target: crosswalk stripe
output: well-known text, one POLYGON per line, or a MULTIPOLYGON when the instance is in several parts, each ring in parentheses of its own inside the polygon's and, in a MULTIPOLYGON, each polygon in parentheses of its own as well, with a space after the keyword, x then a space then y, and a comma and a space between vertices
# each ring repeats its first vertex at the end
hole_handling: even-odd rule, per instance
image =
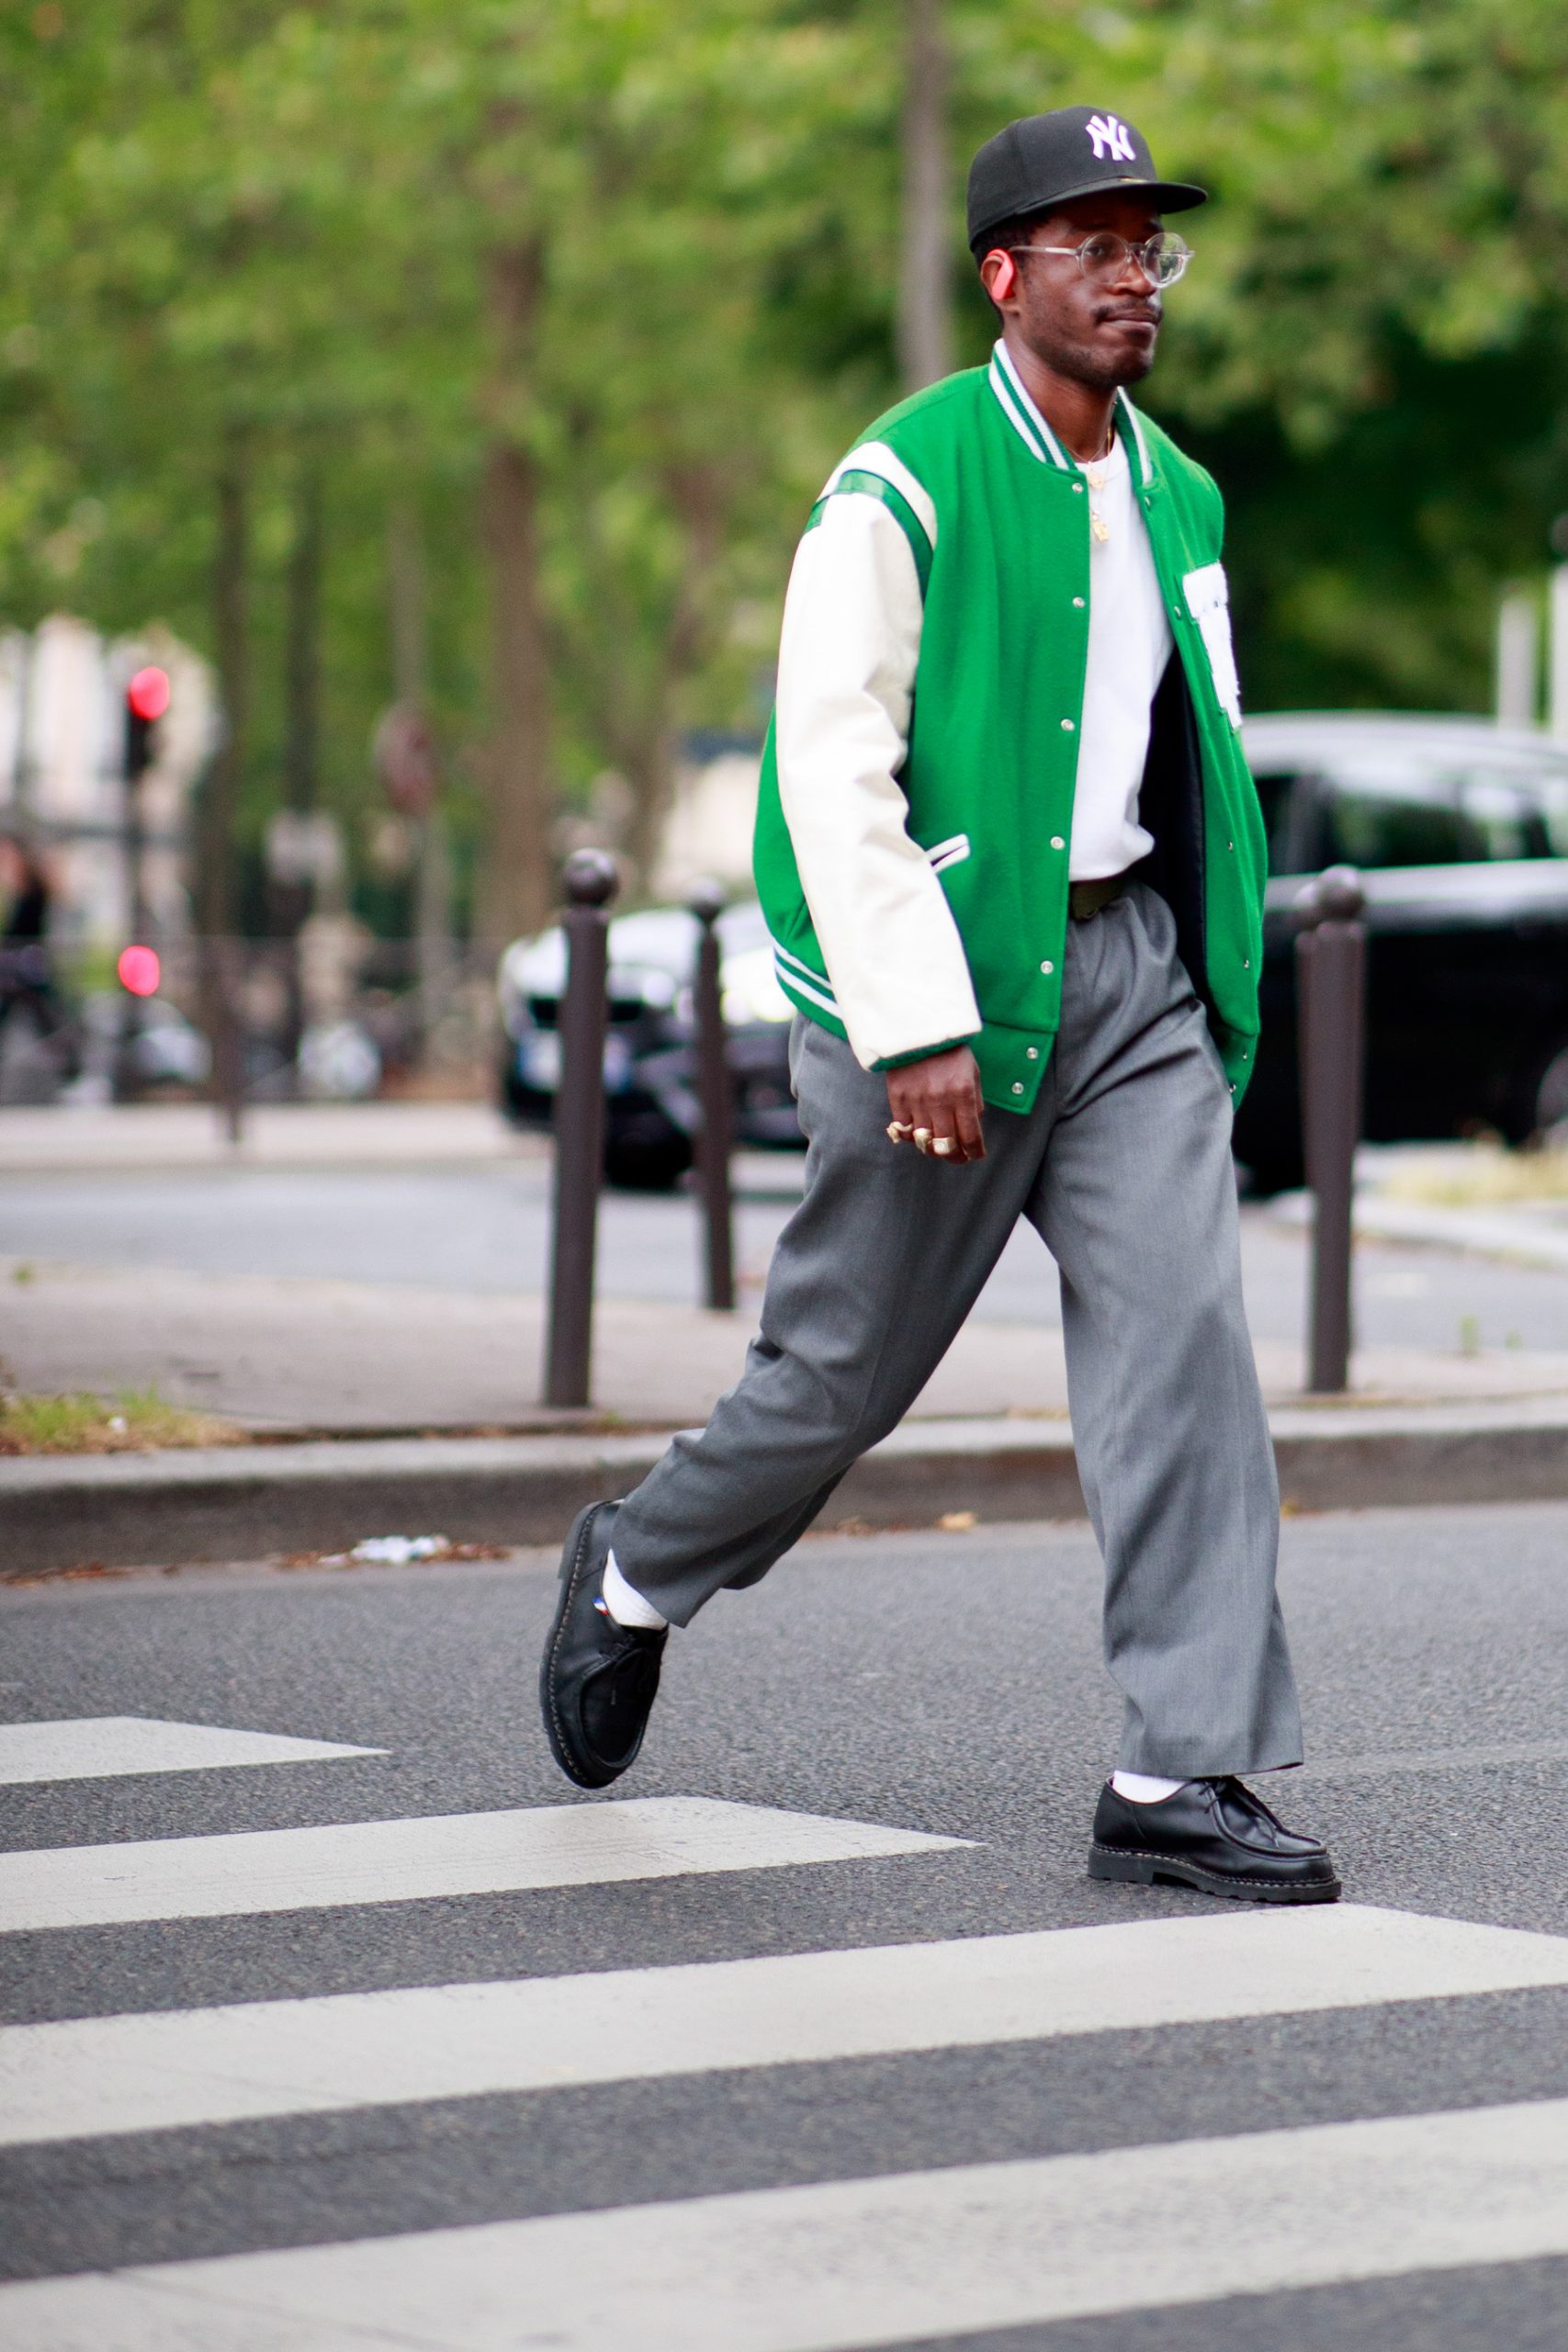
POLYGON ((1260 1911, 553 1978, 412 1988, 24 2026, 0 2030, 0 2145, 552 2087, 1335 2009, 1568 1984, 1568 1939, 1343 1905, 1303 1916, 1260 1911))
POLYGON ((525 2343, 579 2352, 634 2344, 639 2352, 851 2352, 929 2337, 1568 2254, 1568 2099, 1375 2120, 713 2197, 167 2265, 0 2289, 0 2339, 13 2352, 514 2352, 525 2343), (1194 2213, 1224 2218, 1196 2233, 1194 2213))
POLYGON ((321 1760, 387 1754, 382 1749, 133 1716, 104 1716, 0 1725, 0 1785, 321 1760))
POLYGON ((356 1905, 925 1853, 967 1841, 851 1821, 694 1797, 668 1797, 6 1853, 0 1856, 0 1931, 20 1931, 356 1905))

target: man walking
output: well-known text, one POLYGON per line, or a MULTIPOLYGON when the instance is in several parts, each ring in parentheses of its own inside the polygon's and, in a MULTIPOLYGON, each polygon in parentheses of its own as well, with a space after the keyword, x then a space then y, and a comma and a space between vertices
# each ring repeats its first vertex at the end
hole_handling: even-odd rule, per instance
POLYGON ((668 1637, 719 1589, 754 1583, 802 1535, 852 1462, 899 1421, 952 1342, 1021 1216, 1038 1229, 1059 1266, 1071 1412, 1080 1475, 1106 1567, 1105 1656, 1127 1705, 1122 1747, 1092 1825, 1091 1875, 1278 1902, 1332 1900, 1340 1890, 1325 1848, 1286 1830, 1238 1777, 1300 1762, 1300 1719, 1275 1589, 1278 1489, 1242 1302, 1229 1125, 1254 1057, 1265 843, 1241 748, 1215 485, 1126 398, 1154 362, 1164 288, 1181 277, 1189 251, 1161 218, 1203 202, 1201 189, 1159 180, 1142 136, 1112 114, 1074 107, 1014 123, 978 152, 968 180, 969 242, 1003 330, 988 367, 946 379, 881 417, 830 477, 803 536, 785 603, 774 723, 764 757, 755 864, 782 983, 797 1009, 791 1069, 808 1148, 804 1201, 778 1244, 747 1370, 702 1432, 682 1434, 634 1494, 585 1510, 569 1536, 540 1683, 546 1729, 561 1769, 583 1787, 608 1785, 637 1755, 668 1637))

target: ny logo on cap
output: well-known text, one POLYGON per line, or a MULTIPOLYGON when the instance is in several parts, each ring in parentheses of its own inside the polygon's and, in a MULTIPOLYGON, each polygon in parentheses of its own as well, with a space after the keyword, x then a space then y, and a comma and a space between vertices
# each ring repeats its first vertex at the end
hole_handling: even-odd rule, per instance
POLYGON ((1086 132, 1092 141, 1096 160, 1109 159, 1134 162, 1137 159, 1127 127, 1113 115, 1108 118, 1096 114, 1085 125, 1086 132))

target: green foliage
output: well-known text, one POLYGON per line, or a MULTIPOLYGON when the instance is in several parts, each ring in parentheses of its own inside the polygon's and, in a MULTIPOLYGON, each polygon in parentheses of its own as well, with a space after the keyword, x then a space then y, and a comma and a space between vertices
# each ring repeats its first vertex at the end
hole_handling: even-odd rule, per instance
MULTIPOLYGON (((417 507, 429 582, 430 697, 446 747, 460 854, 477 854, 490 728, 483 498, 486 456, 499 436, 527 451, 538 481, 538 571, 551 662, 558 784, 569 798, 613 764, 656 807, 671 737, 682 725, 751 726, 795 531, 847 435, 895 393, 899 0, 343 0, 318 11, 274 0, 45 0, 0 23, 0 616, 26 625, 63 602, 113 630, 161 618, 210 651, 215 471, 232 435, 252 453, 255 690, 241 835, 254 846, 281 792, 283 591, 299 451, 321 452, 328 481, 323 791, 362 837, 377 801, 366 745, 390 692, 385 522, 397 497, 417 507), (535 255, 540 292, 525 335, 499 330, 496 256, 535 255)), ((1218 199, 1192 226, 1200 260, 1176 295, 1151 402, 1227 489, 1244 672, 1253 703, 1483 704, 1496 589, 1545 565, 1547 526, 1568 496, 1568 17, 1546 0, 1147 0, 1052 12, 1017 0, 952 0, 954 273, 964 357, 982 356, 992 329, 962 247, 961 161, 1010 116, 1078 98, 1114 106, 1145 128, 1166 169, 1203 179, 1218 199)))

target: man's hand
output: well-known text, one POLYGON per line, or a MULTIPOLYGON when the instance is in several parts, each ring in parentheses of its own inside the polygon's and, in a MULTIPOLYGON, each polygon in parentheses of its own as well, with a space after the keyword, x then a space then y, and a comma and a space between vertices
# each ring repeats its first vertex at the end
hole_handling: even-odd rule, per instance
POLYGON ((983 1159, 982 1101, 978 1067, 969 1047, 961 1045, 886 1072, 891 1125, 905 1129, 898 1140, 910 1140, 923 1150, 953 1165, 983 1159))

